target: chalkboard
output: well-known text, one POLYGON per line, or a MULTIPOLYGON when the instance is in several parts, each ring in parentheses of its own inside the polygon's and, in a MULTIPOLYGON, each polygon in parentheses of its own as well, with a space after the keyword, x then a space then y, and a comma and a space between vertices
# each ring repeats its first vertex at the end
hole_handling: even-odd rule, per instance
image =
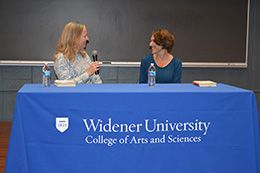
POLYGON ((141 62, 139 61, 150 52, 148 46, 152 30, 160 28, 166 28, 173 32, 176 38, 176 43, 174 47, 173 54, 179 57, 185 62, 226 62, 230 63, 234 62, 243 63, 246 61, 247 39, 247 26, 248 0, 142 0, 34 0, 4 0, 0 2, 0 17, 1 21, 0 34, 0 60, 31 60, 35 61, 52 60, 51 57, 55 49, 58 38, 65 24, 71 21, 78 21, 87 25, 90 39, 90 43, 87 48, 88 52, 91 53, 92 49, 98 49, 100 59, 103 61, 141 62))

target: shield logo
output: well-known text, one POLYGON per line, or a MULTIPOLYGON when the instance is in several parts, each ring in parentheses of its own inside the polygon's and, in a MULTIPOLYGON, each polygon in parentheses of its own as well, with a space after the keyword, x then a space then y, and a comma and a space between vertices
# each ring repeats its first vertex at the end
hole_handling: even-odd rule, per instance
POLYGON ((56 117, 56 129, 61 132, 62 132, 62 133, 68 129, 69 125, 69 118, 67 117, 56 117))

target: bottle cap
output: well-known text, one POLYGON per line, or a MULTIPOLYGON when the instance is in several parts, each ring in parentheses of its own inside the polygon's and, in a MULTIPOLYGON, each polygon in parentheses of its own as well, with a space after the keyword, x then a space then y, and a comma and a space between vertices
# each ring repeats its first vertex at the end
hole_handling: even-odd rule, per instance
POLYGON ((42 71, 50 70, 49 69, 49 68, 47 64, 45 63, 43 66, 42 71))

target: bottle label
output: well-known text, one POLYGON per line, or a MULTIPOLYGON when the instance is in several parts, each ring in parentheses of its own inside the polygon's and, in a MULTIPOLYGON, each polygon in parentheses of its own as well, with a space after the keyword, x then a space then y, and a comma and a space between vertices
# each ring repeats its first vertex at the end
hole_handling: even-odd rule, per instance
POLYGON ((50 71, 46 70, 48 71, 43 71, 43 75, 46 76, 50 76, 50 71))
POLYGON ((149 71, 149 76, 156 76, 156 72, 154 71, 149 71))

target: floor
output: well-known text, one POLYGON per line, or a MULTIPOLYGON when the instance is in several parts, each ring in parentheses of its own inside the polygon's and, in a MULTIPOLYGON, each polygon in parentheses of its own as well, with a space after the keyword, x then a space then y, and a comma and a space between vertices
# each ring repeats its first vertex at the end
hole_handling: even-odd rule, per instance
POLYGON ((7 153, 9 137, 11 128, 11 122, 0 122, 0 173, 4 173, 5 163, 7 153))

